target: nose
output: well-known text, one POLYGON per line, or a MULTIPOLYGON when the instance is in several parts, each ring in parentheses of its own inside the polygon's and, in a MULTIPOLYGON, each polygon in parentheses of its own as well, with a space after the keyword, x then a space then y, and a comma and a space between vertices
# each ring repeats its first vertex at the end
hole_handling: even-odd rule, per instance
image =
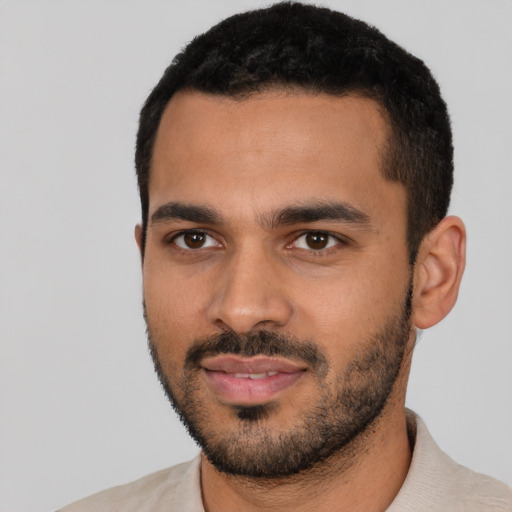
POLYGON ((261 249, 252 246, 231 255, 224 261, 218 277, 213 298, 208 309, 209 321, 223 330, 230 330, 242 335, 257 329, 273 329, 286 325, 292 316, 293 309, 287 295, 286 285, 282 267, 261 249))

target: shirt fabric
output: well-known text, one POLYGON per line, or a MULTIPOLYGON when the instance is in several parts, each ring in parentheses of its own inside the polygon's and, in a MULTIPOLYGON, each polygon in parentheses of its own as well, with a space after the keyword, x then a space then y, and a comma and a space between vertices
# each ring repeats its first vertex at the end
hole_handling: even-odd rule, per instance
MULTIPOLYGON (((436 445, 422 420, 412 412, 408 411, 407 419, 409 436, 414 446, 411 463, 407 476, 397 496, 388 508, 388 512, 512 512, 512 489, 495 479, 472 471, 456 463, 436 445)), ((154 473, 132 483, 109 489, 65 507, 59 512, 204 512, 201 496, 200 477, 200 455, 191 461, 154 473)))

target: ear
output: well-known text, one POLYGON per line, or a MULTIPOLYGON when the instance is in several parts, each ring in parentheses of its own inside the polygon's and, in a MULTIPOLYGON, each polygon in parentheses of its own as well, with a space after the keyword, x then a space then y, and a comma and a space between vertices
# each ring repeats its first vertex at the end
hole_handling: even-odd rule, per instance
POLYGON ((143 233, 142 226, 138 223, 135 227, 134 232, 134 236, 142 258, 142 239, 143 233))
POLYGON ((450 312, 456 302, 465 264, 466 234, 465 227, 460 217, 450 216, 445 218, 429 233, 425 237, 420 247, 414 270, 413 324, 420 329, 425 329, 438 323, 450 312))

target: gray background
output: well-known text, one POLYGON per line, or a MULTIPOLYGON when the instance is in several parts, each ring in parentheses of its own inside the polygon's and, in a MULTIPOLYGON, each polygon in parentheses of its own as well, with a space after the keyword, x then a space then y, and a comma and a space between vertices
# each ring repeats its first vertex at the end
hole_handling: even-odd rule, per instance
MULTIPOLYGON (((231 13, 267 3, 255 0, 195 1, 11 1, 0 2, 0 245, 0 511, 7 512, 50 510, 83 496, 186 459, 197 452, 172 413, 155 378, 147 351, 141 311, 141 284, 138 255, 133 239, 133 227, 140 217, 133 167, 133 148, 139 107, 177 50, 198 33, 231 13)), ((466 220, 469 238, 468 265, 458 305, 442 324, 424 333, 415 355, 407 404, 421 414, 440 446, 459 462, 512 483, 512 370, 511 320, 512 292, 511 168, 512 156, 512 2, 507 0, 395 1, 334 0, 323 3, 368 21, 427 62, 439 81, 452 114, 456 151, 456 183, 451 211, 466 220)))

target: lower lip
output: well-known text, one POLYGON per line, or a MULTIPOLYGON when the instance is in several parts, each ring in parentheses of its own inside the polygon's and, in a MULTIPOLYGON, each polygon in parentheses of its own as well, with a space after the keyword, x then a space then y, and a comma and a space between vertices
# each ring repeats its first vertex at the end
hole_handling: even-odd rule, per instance
POLYGON ((235 405, 243 405, 247 406, 263 404, 275 398, 281 392, 291 387, 300 379, 305 375, 306 371, 300 371, 289 373, 282 373, 258 379, 242 378, 235 377, 234 375, 219 371, 204 370, 206 377, 214 391, 223 401, 235 405))

